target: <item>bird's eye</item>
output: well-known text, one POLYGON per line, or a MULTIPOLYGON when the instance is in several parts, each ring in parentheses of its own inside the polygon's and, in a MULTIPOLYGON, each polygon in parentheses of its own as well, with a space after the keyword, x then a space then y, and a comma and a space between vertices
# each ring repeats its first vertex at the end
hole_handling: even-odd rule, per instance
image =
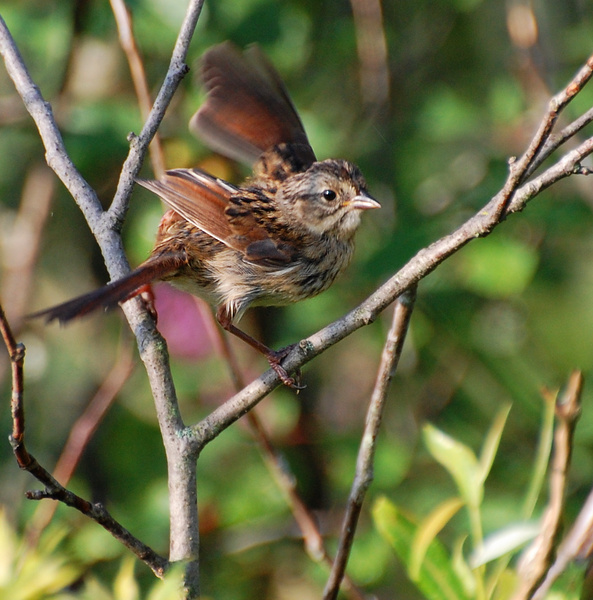
POLYGON ((336 192, 330 189, 325 189, 322 193, 323 198, 328 201, 332 201, 336 199, 337 195, 336 192))

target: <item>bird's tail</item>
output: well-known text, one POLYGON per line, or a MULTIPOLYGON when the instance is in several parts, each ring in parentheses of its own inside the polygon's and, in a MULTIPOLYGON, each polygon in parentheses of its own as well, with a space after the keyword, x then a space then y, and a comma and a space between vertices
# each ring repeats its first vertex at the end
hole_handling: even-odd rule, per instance
POLYGON ((75 318, 84 316, 100 308, 108 309, 137 295, 149 284, 175 271, 185 262, 184 258, 176 254, 171 254, 149 259, 127 275, 102 287, 61 304, 30 314, 29 318, 44 317, 47 323, 57 320, 61 323, 65 323, 75 318))

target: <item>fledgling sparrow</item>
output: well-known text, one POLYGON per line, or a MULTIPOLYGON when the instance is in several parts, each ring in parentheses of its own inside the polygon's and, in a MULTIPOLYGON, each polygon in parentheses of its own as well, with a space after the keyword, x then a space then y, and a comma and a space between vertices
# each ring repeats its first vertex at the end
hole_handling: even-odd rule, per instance
POLYGON ((217 308, 216 317, 221 326, 264 354, 284 384, 295 387, 295 382, 280 364, 287 351, 275 352, 234 325, 248 307, 256 305, 285 305, 314 296, 328 288, 349 263, 353 252, 353 236, 359 224, 362 211, 381 207, 368 193, 366 183, 358 167, 348 161, 332 159, 317 161, 298 115, 278 74, 255 45, 242 53, 228 42, 211 48, 202 57, 202 78, 208 94, 205 102, 190 122, 190 126, 213 149, 231 158, 253 165, 253 174, 239 188, 198 169, 176 169, 168 171, 159 181, 138 180, 139 184, 158 194, 170 208, 161 219, 154 247, 148 259, 128 275, 92 292, 35 314, 63 323, 101 307, 111 307, 136 295, 148 284, 156 280, 165 281, 204 299, 217 308))

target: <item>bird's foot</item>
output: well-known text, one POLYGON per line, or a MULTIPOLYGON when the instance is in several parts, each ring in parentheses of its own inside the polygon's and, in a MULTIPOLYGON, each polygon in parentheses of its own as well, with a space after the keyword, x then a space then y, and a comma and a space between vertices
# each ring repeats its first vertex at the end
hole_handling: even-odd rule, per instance
POLYGON ((295 372, 294 377, 291 377, 286 370, 281 364, 282 360, 294 349, 295 345, 294 344, 276 351, 271 350, 267 355, 267 358, 270 365, 279 377, 284 385, 298 391, 303 390, 306 386, 301 384, 301 372, 299 368, 295 372))

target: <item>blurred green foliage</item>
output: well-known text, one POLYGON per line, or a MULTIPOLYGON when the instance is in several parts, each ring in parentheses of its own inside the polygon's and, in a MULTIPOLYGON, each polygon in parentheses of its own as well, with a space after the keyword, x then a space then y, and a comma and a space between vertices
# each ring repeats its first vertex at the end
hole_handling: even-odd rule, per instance
MULTIPOLYGON (((540 35, 534 47, 520 49, 509 36, 506 23, 512 6, 493 0, 385 1, 382 26, 388 48, 389 100, 373 104, 361 87, 361 62, 356 43, 359 27, 347 1, 218 0, 206 3, 190 53, 191 73, 181 85, 161 129, 168 166, 212 165, 237 181, 245 172, 216 158, 186 128, 202 97, 195 64, 207 46, 229 39, 240 45, 258 42, 284 77, 319 157, 345 157, 361 165, 373 195, 383 203, 381 214, 368 215, 360 232, 355 260, 345 276, 321 297, 281 310, 251 311, 244 323, 276 347, 296 341, 350 310, 420 249, 455 228, 496 193, 504 181, 508 158, 525 149, 549 95, 559 89, 592 52, 593 8, 586 3, 545 0, 534 5, 540 35)), ((592 187, 588 179, 568 180, 549 190, 486 239, 473 242, 422 282, 402 363, 393 382, 377 453, 375 474, 348 569, 356 583, 379 598, 421 598, 378 529, 401 528, 402 536, 456 493, 454 483, 421 442, 421 430, 429 421, 470 452, 478 453, 502 406, 512 405, 479 505, 485 537, 521 517, 520 507, 530 483, 544 408, 541 389, 561 387, 572 368, 593 369, 592 187), (369 510, 378 496, 385 497, 381 527, 375 527, 369 510), (389 511, 397 505, 414 517, 398 523, 389 511)), ((45 98, 51 102, 73 161, 108 207, 128 146, 126 135, 141 128, 141 119, 109 3, 92 0, 5 0, 0 10, 45 98)), ((268 473, 247 427, 238 422, 202 452, 198 471, 204 594, 231 600, 319 598, 328 572, 307 557, 283 496, 268 473)), ((305 390, 299 395, 280 389, 261 404, 262 417, 297 478, 303 497, 320 515, 331 546, 351 483, 365 411, 389 320, 385 318, 345 340, 304 369, 305 390)), ((57 183, 32 274, 19 261, 23 238, 12 234, 26 184, 44 160, 43 147, 4 70, 0 69, 0 224, 3 234, 2 302, 16 324, 24 313, 65 300, 105 282, 106 274, 99 253, 73 201, 57 183), (32 275, 33 285, 21 305, 14 302, 21 283, 32 275)), ((136 368, 85 452, 71 485, 76 491, 101 501, 135 534, 162 553, 168 552, 166 463, 143 369, 136 368)), ((116 362, 119 339, 131 337, 117 314, 95 316, 64 329, 28 321, 18 333, 28 350, 26 366, 27 440, 31 451, 51 469, 74 422, 116 362)), ((155 582, 146 568, 112 559, 126 554, 102 532, 70 511, 57 511, 61 550, 45 554, 62 587, 81 577, 62 597, 147 597, 155 582)), ((151 90, 158 91, 186 5, 182 0, 128 0, 151 90)), ((210 350, 199 360, 173 354, 173 367, 186 422, 198 420, 230 395, 232 388, 223 362, 210 350)), ((566 518, 573 517, 589 489, 593 472, 591 394, 586 386, 583 417, 576 436, 566 518)), ((131 263, 138 264, 148 253, 162 208, 156 198, 139 189, 133 195, 124 233, 131 263)), ((35 507, 22 493, 36 484, 16 467, 7 443, 0 449, 0 499, 16 531, 23 531, 35 507)), ((462 511, 442 529, 437 555, 472 527, 462 511)), ((9 372, 3 359, 1 431, 10 432, 9 372)), ((235 346, 247 374, 254 377, 267 365, 242 345, 235 346)), ((566 111, 574 118, 593 103, 590 87, 566 111)), ((57 597, 48 588, 26 598, 57 597)), ((542 514, 545 492, 533 514, 542 514)), ((579 572, 566 586, 578 586, 579 572)), ((142 175, 151 177, 148 161, 142 175)))

